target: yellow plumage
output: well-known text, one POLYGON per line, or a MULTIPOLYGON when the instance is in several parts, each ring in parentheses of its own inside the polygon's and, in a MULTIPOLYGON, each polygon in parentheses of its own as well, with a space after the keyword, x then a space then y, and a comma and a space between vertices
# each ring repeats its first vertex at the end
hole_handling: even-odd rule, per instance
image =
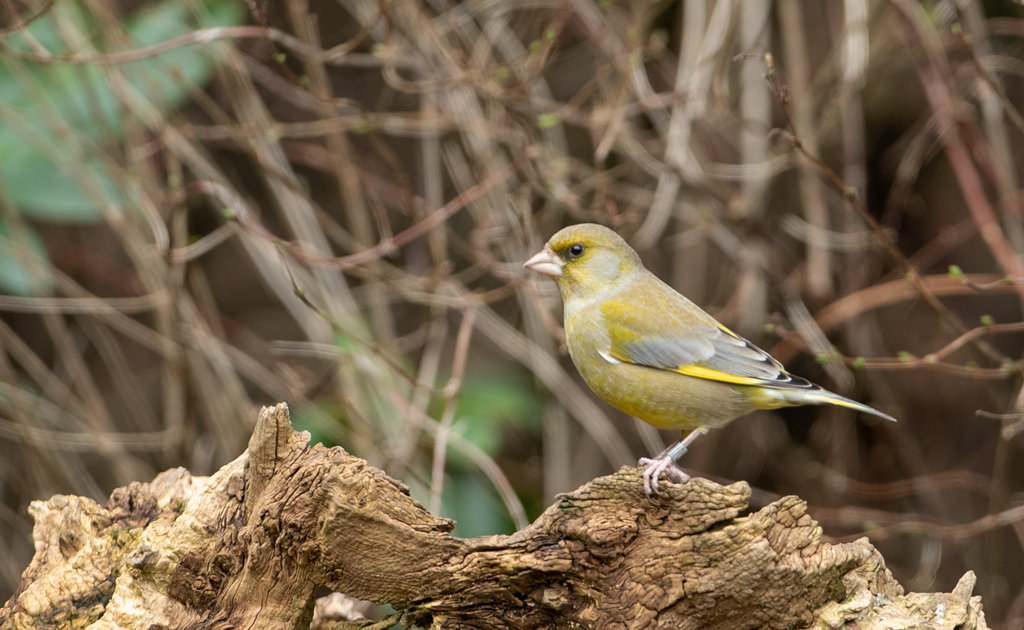
MULTIPOLYGON (((615 232, 598 225, 585 224, 567 227, 552 236, 543 250, 524 265, 556 279, 563 299, 566 339, 571 358, 590 388, 609 404, 656 427, 686 432, 720 427, 753 410, 812 404, 835 404, 894 421, 889 415, 825 390, 785 371, 774 358, 730 330, 644 268, 637 253, 615 232)), ((674 463, 697 434, 693 433, 654 460, 640 460, 645 467, 645 488, 649 496, 657 491, 659 474, 665 472, 685 481, 687 477, 674 463)))

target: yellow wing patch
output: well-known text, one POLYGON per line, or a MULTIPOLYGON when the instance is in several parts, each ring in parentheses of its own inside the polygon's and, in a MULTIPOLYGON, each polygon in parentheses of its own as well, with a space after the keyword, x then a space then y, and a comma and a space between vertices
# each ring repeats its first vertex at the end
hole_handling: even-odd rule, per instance
POLYGON ((763 380, 755 378, 734 375, 705 367, 694 365, 686 365, 678 368, 675 371, 681 374, 693 377, 740 385, 749 385, 753 386, 766 384, 763 380))
POLYGON ((730 330, 721 323, 716 321, 715 323, 717 328, 729 335, 737 339, 743 339, 742 337, 730 330))

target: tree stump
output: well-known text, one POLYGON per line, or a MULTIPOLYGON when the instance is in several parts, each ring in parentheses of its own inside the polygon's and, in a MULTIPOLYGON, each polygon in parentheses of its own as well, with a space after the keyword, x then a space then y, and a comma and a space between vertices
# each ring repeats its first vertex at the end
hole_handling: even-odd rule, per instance
POLYGON ((314 590, 321 585, 356 598, 391 605, 399 612, 380 622, 322 622, 321 627, 389 627, 392 623, 433 628, 834 628, 891 629, 918 627, 986 629, 980 598, 971 596, 975 576, 968 572, 951 593, 905 594, 866 539, 830 546, 800 499, 788 496, 754 513, 745 514, 750 491, 744 482, 724 487, 699 478, 682 485, 666 483, 658 506, 645 499, 638 470, 626 467, 559 498, 533 525, 513 535, 462 539, 451 537, 452 521, 434 517, 409 496, 407 487, 341 449, 309 444, 309 435, 293 432, 285 404, 262 410, 247 451, 209 478, 196 478, 179 468, 114 491, 105 507, 82 497, 62 496, 31 504, 36 552, 16 593, 0 612, 0 627, 160 630, 166 628, 306 628, 314 613, 314 590))

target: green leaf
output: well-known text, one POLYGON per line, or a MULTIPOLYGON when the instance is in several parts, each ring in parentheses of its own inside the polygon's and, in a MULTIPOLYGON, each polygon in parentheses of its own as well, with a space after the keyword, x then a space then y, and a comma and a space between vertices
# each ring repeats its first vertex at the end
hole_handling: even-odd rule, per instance
MULTIPOLYGON (((100 219, 96 196, 128 209, 138 204, 131 190, 131 173, 103 155, 103 146, 121 141, 124 133, 123 119, 132 112, 114 94, 118 80, 127 87, 126 94, 162 111, 170 111, 185 102, 189 89, 198 89, 208 81, 215 63, 211 46, 191 44, 142 60, 109 65, 50 62, 45 64, 0 59, 0 104, 7 108, 0 125, 0 173, 11 200, 28 216, 52 221, 77 223, 100 219)), ((124 23, 135 48, 156 44, 187 33, 198 27, 184 1, 167 0, 141 9, 124 23)), ((32 35, 56 56, 72 54, 57 31, 58 16, 101 49, 103 27, 80 3, 62 2, 28 28, 32 35)), ((245 11, 236 0, 209 0, 204 8, 208 15, 201 21, 204 28, 240 24, 245 11)), ((29 51, 22 38, 11 33, 4 42, 16 50, 29 51)), ((88 54, 88 46, 76 46, 75 54, 88 54)))
POLYGON ((38 296, 52 294, 53 280, 49 270, 47 253, 36 231, 29 225, 23 225, 17 230, 12 230, 6 221, 0 220, 0 293, 24 296, 38 296))
POLYGON ((442 516, 456 520, 456 526, 452 533, 456 536, 468 538, 488 535, 513 533, 514 527, 507 515, 506 509, 486 480, 480 478, 476 475, 456 472, 447 476, 442 494, 442 516))
MULTIPOLYGON (((502 433, 509 425, 524 428, 539 428, 543 405, 530 380, 505 373, 468 376, 463 382, 455 414, 456 427, 462 437, 471 442, 492 457, 498 455, 502 444, 502 433)), ((453 449, 449 449, 449 456, 453 463, 465 466, 471 466, 463 456, 453 449)), ((443 402, 433 408, 435 417, 439 415, 443 402)))
POLYGON ((496 423, 504 421, 515 425, 539 427, 543 404, 530 380, 503 372, 494 374, 478 374, 465 377, 461 391, 455 418, 463 419, 472 418, 476 422, 496 423))
POLYGON ((6 152, 0 139, 0 175, 12 201, 24 215, 37 219, 63 223, 92 223, 101 217, 92 198, 83 190, 83 186, 95 190, 97 194, 122 206, 126 200, 118 190, 107 166, 100 160, 83 156, 77 160, 77 165, 63 164, 59 157, 53 161, 41 152, 31 149, 25 142, 21 145, 28 151, 6 152))

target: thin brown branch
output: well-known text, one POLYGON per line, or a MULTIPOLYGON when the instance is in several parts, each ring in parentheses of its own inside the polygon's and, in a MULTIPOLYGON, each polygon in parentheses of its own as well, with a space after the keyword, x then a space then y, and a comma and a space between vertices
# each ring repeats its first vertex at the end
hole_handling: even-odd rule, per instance
MULTIPOLYGON (((134 62, 161 54, 181 47, 221 40, 248 39, 262 39, 271 41, 303 57, 334 65, 362 67, 379 67, 386 62, 380 58, 369 54, 350 52, 347 46, 336 47, 327 51, 307 45, 293 36, 278 29, 260 26, 245 25, 199 29, 160 43, 124 51, 91 55, 61 55, 30 53, 15 50, 0 39, 0 49, 6 55, 22 60, 36 63, 81 65, 85 64, 114 65, 134 62)), ((386 63, 403 65, 399 62, 391 60, 386 63)), ((22 28, 8 29, 8 34, 22 28)))
POLYGON ((456 340, 451 376, 443 391, 447 400, 437 430, 434 445, 432 467, 430 512, 440 516, 441 506, 441 497, 443 490, 448 437, 457 407, 469 350, 469 344, 476 317, 476 309, 471 307, 464 312, 456 340))
MULTIPOLYGON (((869 211, 864 203, 857 197, 856 190, 847 185, 841 176, 819 158, 808 151, 794 132, 783 130, 775 130, 784 137, 807 159, 817 166, 820 172, 841 192, 848 203, 871 228, 890 256, 900 267, 904 276, 921 296, 946 324, 959 333, 966 332, 966 327, 953 312, 940 302, 935 294, 929 290, 917 271, 897 247, 884 228, 869 211)), ((783 108, 790 129, 796 129, 785 88, 778 83, 778 76, 771 55, 766 55, 765 59, 768 67, 767 77, 773 91, 783 108)), ((980 346, 981 350, 994 358, 1001 358, 994 350, 985 346, 980 346)))
MULTIPOLYGON (((838 299, 816 313, 814 319, 823 331, 828 332, 850 319, 866 312, 914 299, 920 295, 916 286, 906 277, 866 288, 838 299)), ((947 274, 921 276, 921 281, 931 294, 945 297, 978 295, 979 291, 975 286, 979 286, 987 293, 1014 293, 1018 290, 1007 282, 1005 277, 992 274, 966 274, 961 278, 954 278, 947 274)), ((794 358, 800 342, 797 335, 789 334, 773 347, 770 353, 784 363, 794 358)), ((961 334, 967 333, 967 328, 961 334)))
POLYGON ((831 526, 861 528, 866 522, 877 526, 846 536, 831 538, 836 542, 851 542, 867 535, 876 540, 884 540, 900 534, 925 535, 946 540, 961 540, 981 535, 998 528, 1005 527, 1024 521, 1024 506, 1019 506, 963 524, 944 524, 887 511, 854 507, 832 508, 813 508, 809 510, 816 518, 831 526))

